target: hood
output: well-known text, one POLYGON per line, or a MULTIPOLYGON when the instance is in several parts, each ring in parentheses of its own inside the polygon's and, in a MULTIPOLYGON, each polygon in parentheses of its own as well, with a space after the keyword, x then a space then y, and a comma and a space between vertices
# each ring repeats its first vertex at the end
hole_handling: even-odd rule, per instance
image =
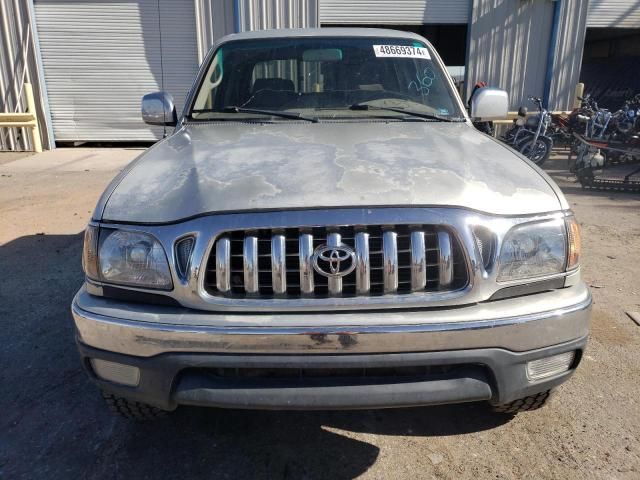
POLYGON ((102 200, 102 219, 106 221, 141 223, 168 223, 202 214, 267 209, 296 209, 327 207, 419 206, 459 206, 500 215, 517 215, 555 211, 562 207, 551 180, 538 169, 498 142, 478 132, 466 123, 396 122, 323 122, 323 123, 282 122, 263 124, 251 124, 238 122, 191 124, 147 151, 116 178, 102 200))

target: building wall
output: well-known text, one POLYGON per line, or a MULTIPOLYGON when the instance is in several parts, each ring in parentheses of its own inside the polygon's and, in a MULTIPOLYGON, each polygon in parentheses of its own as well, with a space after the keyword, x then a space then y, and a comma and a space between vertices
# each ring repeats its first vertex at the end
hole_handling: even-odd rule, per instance
POLYGON ((592 28, 604 28, 608 27, 627 28, 640 28, 640 0, 589 0, 589 11, 587 23, 587 27, 592 28))
POLYGON ((348 0, 320 0, 320 22, 328 24, 344 23, 349 24, 410 24, 414 25, 431 24, 467 24, 470 11, 471 0, 348 0))
POLYGON ((196 24, 198 44, 198 50, 199 62, 201 63, 207 52, 215 42, 218 39, 228 34, 235 32, 234 1, 228 0, 195 0, 196 10, 196 24))
POLYGON ((545 69, 553 11, 553 4, 547 1, 493 0, 474 0, 471 22, 469 28, 469 39, 466 84, 467 96, 476 81, 485 81, 491 86, 502 88, 509 92, 511 109, 517 109, 518 105, 525 103, 528 95, 542 96, 545 74, 545 69))
MULTIPOLYGON (((382 0, 185 0, 194 2, 199 62, 218 38, 237 31, 271 28, 318 27, 323 17, 339 17, 340 9, 346 11, 357 7, 366 12, 367 6, 390 5, 400 12, 402 6, 414 8, 418 3, 429 6, 411 15, 418 24, 434 19, 435 6, 460 9, 466 4, 469 23, 466 83, 468 89, 477 81, 482 80, 510 91, 512 109, 525 102, 528 95, 543 96, 554 3, 550 0, 382 0)), ((39 79, 36 33, 32 31, 33 19, 32 0, 0 0, 0 16, 2 31, 0 35, 0 102, 3 111, 24 111, 25 103, 19 87, 29 80, 34 88, 44 147, 50 145, 45 120, 46 93, 39 79)), ((559 0, 562 4, 550 95, 550 108, 566 109, 571 106, 580 68, 586 24, 592 25, 599 20, 625 27, 629 21, 636 24, 640 13, 640 0, 559 0)), ((15 130, 4 129, 0 134, 0 149, 27 149, 31 147, 30 138, 15 130)), ((356 20, 366 23, 366 16, 357 16, 356 20)))
MULTIPOLYGON (((39 78, 38 59, 32 21, 31 2, 26 0, 0 0, 0 112, 11 113, 17 113, 26 112, 26 101, 24 93, 24 83, 30 83, 33 89, 36 105, 36 112, 40 122, 40 134, 43 147, 50 148, 50 141, 46 126, 43 93, 39 78)), ((0 150, 32 150, 32 145, 30 129, 15 128, 1 128, 0 133, 0 150)))
MULTIPOLYGON (((555 2, 547 0, 474 0, 470 27, 466 83, 467 92, 478 81, 485 81, 490 85, 505 89, 510 93, 510 109, 515 109, 522 104, 530 106, 526 98, 531 95, 543 97, 555 2)), ((548 107, 553 110, 567 110, 573 103, 572 98, 578 79, 583 47, 588 3, 582 0, 560 0, 561 9, 550 95, 548 107)))
POLYGON ((575 102, 575 88, 579 80, 585 41, 587 17, 590 5, 582 0, 562 0, 562 8, 560 14, 559 29, 555 52, 551 86, 549 94, 549 105, 552 110, 571 110, 575 102))
POLYGON ((237 0, 240 31, 288 28, 311 28, 319 26, 319 6, 318 2, 323 0, 237 0))
POLYGON ((310 28, 319 26, 319 0, 195 0, 198 30, 200 62, 202 60, 215 41, 225 35, 239 31, 286 28, 310 28))

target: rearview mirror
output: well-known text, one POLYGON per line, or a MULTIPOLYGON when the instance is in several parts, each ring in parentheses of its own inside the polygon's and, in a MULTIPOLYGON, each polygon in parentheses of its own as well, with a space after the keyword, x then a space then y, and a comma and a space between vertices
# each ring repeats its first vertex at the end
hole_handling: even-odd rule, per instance
POLYGON ((471 115, 472 119, 482 121, 504 119, 507 117, 509 101, 507 92, 501 89, 485 87, 476 91, 471 100, 471 115))
POLYGON ((177 122, 177 116, 173 98, 170 94, 161 91, 144 95, 142 99, 141 108, 142 120, 149 125, 176 126, 177 122))
POLYGON ((341 61, 343 57, 342 54, 342 50, 337 48, 329 48, 325 49, 309 49, 304 51, 302 56, 302 60, 306 62, 324 62, 341 61))

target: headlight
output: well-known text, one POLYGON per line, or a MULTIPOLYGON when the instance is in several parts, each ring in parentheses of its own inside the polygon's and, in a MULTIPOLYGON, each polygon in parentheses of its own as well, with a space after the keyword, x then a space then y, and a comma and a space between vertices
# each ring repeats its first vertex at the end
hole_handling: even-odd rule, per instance
POLYGON ((168 290, 172 288, 172 281, 167 259, 163 248, 159 242, 151 235, 143 233, 109 229, 100 229, 99 245, 96 241, 98 228, 89 226, 85 234, 85 246, 83 260, 85 272, 89 278, 117 284, 133 286, 168 290), (97 250, 97 262, 95 256, 97 250))
POLYGON ((514 227, 505 237, 500 253, 497 280, 502 282, 506 281, 526 279, 565 272, 567 252, 567 238, 564 218, 545 221, 532 223, 514 227))

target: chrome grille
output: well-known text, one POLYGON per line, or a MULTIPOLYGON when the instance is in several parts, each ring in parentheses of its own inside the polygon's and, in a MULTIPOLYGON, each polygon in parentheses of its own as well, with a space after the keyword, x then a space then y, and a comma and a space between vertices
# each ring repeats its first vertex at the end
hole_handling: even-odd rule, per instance
POLYGON ((355 296, 378 296, 388 294, 407 294, 415 292, 435 292, 457 290, 467 285, 468 277, 460 244, 448 229, 428 225, 383 226, 295 229, 243 231, 225 232, 217 238, 207 263, 204 287, 210 295, 250 298, 285 298, 355 296), (329 278, 313 268, 313 253, 321 245, 336 247, 345 245, 354 251, 355 267, 351 273, 339 278, 329 278))

